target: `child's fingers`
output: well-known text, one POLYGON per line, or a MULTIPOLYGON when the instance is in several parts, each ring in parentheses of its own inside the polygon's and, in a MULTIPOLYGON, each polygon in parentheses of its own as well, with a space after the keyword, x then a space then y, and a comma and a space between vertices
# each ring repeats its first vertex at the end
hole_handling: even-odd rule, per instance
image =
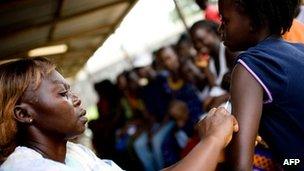
POLYGON ((261 135, 260 137, 259 134, 256 138, 257 141, 260 142, 262 141, 261 135))
POLYGON ((231 116, 233 120, 233 130, 234 132, 238 132, 239 130, 239 128, 238 123, 236 119, 232 114, 231 116))
POLYGON ((257 146, 261 141, 263 139, 259 136, 257 136, 255 142, 255 146, 257 146))

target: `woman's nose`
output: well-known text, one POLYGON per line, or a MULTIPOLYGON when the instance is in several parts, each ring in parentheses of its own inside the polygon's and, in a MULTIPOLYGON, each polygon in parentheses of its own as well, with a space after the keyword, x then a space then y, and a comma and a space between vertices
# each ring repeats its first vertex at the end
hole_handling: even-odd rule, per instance
POLYGON ((81 101, 79 97, 74 93, 72 92, 73 105, 76 107, 81 105, 81 101))

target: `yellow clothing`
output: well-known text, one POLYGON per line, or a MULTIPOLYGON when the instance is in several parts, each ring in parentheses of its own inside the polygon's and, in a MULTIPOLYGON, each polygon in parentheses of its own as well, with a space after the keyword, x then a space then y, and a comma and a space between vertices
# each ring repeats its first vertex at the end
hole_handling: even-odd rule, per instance
POLYGON ((289 31, 284 34, 283 37, 286 41, 294 43, 303 43, 304 45, 304 24, 295 19, 294 18, 292 25, 292 26, 289 31))

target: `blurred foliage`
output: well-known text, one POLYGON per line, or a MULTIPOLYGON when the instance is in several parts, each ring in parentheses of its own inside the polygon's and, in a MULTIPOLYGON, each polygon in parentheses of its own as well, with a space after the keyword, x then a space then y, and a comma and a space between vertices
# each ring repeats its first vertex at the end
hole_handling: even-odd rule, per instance
POLYGON ((99 116, 97 106, 95 105, 93 105, 87 108, 87 112, 86 117, 87 117, 89 121, 98 119, 99 116))

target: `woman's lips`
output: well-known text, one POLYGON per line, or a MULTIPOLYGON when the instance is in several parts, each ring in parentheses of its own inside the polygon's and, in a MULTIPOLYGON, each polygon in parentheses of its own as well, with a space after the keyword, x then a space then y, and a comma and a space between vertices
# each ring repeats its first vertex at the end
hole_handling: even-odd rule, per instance
POLYGON ((88 119, 85 115, 86 115, 86 110, 83 110, 80 115, 79 118, 80 121, 84 123, 85 123, 89 120, 88 119))
POLYGON ((88 118, 84 116, 82 116, 78 119, 85 124, 88 120, 88 118))

